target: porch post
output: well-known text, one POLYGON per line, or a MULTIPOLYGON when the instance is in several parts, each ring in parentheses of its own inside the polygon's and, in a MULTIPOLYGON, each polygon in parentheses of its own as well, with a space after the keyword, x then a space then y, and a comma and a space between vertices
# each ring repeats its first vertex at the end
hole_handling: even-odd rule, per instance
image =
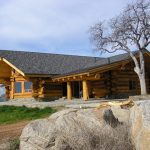
POLYGON ((44 85, 44 80, 39 80, 39 86, 38 97, 40 98, 44 98, 44 88, 43 83, 44 85))
POLYGON ((72 99, 72 95, 71 82, 67 82, 67 99, 70 100, 72 99))
POLYGON ((10 99, 14 99, 14 90, 15 86, 14 85, 14 81, 11 81, 11 84, 10 91, 11 89, 10 94, 10 99))
POLYGON ((88 100, 89 99, 88 86, 87 81, 85 80, 82 81, 83 91, 83 100, 88 100))
POLYGON ((10 88, 10 99, 14 99, 15 87, 15 83, 14 72, 15 72, 13 68, 11 71, 10 83, 11 81, 10 88))

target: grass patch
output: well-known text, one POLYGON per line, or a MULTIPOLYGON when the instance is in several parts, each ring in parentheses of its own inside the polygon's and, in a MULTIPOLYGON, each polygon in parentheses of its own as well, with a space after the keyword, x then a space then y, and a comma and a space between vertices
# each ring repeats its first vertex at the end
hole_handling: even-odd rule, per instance
POLYGON ((34 120, 39 118, 43 118, 48 116, 53 113, 57 111, 55 108, 48 107, 46 108, 41 109, 37 108, 28 108, 24 106, 20 107, 12 106, 0 106, 0 124, 8 124, 15 123, 21 121, 30 120, 34 120))

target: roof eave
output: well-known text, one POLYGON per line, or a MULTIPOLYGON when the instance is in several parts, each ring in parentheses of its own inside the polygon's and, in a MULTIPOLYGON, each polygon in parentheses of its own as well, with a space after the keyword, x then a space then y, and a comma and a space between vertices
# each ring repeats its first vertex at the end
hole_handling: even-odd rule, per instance
POLYGON ((28 77, 49 77, 50 78, 54 76, 53 74, 40 74, 30 73, 26 73, 25 76, 28 77))
POLYGON ((79 73, 70 73, 62 75, 58 76, 60 75, 52 77, 53 80, 55 80, 66 77, 77 76, 85 74, 88 75, 94 72, 99 71, 103 71, 107 68, 106 67, 109 69, 113 68, 114 66, 118 66, 122 64, 123 63, 127 63, 131 61, 131 59, 127 59, 122 61, 111 63, 112 64, 108 64, 101 66, 93 67, 89 68, 79 71, 77 72, 79 73))

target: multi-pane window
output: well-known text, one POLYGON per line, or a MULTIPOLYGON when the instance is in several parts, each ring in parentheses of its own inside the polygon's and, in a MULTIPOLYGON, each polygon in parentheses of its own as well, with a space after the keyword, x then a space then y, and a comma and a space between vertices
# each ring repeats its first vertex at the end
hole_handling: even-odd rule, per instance
POLYGON ((32 92, 32 82, 27 82, 21 81, 23 82, 15 82, 15 93, 27 93, 32 92))
POLYGON ((129 90, 135 90, 136 88, 136 81, 130 80, 129 81, 129 90))
POLYGON ((25 92, 32 92, 32 82, 24 82, 24 88, 25 92))
POLYGON ((22 93, 22 82, 15 82, 15 93, 22 93))

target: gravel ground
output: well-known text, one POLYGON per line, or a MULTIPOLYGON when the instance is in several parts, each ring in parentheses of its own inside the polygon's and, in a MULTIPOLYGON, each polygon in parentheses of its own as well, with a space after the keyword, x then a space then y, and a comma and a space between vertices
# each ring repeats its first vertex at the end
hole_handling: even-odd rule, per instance
POLYGON ((100 103, 105 101, 109 101, 107 100, 102 99, 100 100, 92 100, 84 101, 81 99, 74 99, 69 101, 67 100, 61 99, 49 102, 40 102, 36 101, 33 99, 23 99, 21 100, 13 100, 4 102, 0 102, 0 106, 6 105, 17 106, 24 106, 33 108, 36 107, 40 108, 51 107, 59 107, 76 108, 86 108, 84 107, 91 108, 95 107, 100 103))

